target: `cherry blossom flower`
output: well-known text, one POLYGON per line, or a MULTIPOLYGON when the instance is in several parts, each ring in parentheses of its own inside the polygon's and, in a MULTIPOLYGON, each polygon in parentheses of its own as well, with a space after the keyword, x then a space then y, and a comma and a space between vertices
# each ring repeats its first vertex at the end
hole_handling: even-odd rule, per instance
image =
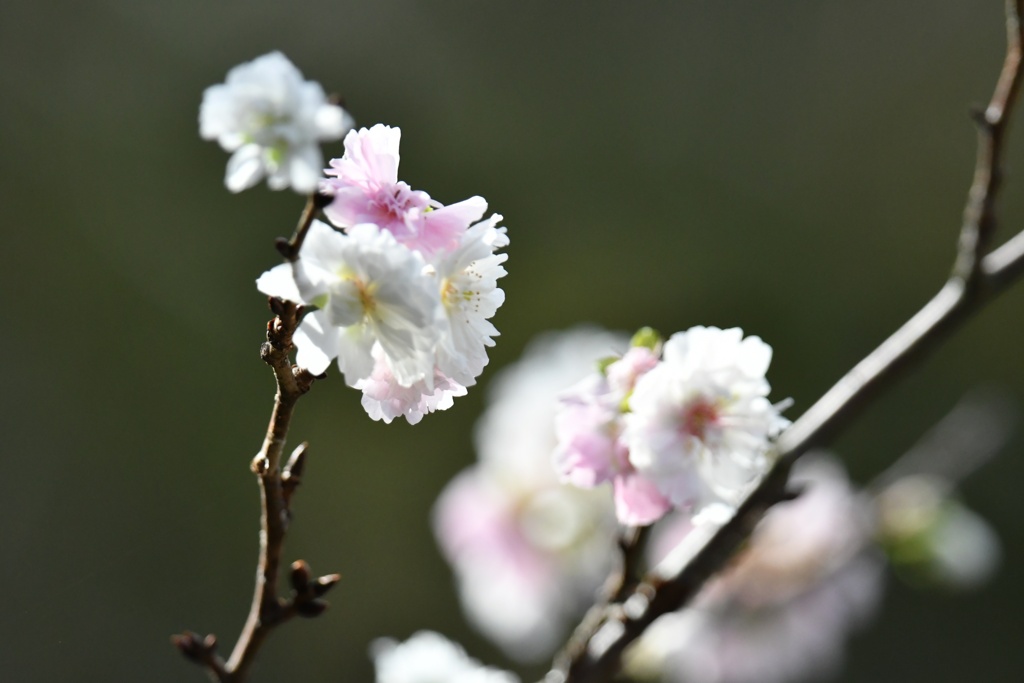
POLYGON ((788 423, 768 399, 769 385, 764 376, 771 359, 771 348, 757 337, 743 338, 742 330, 695 327, 675 334, 665 343, 662 363, 639 378, 629 401, 630 411, 625 417, 624 442, 629 450, 629 460, 639 473, 656 483, 662 494, 676 507, 693 510, 716 500, 737 503, 767 468, 769 443, 788 423))
POLYGON ((325 213, 342 231, 315 220, 306 235, 296 261, 267 271, 256 281, 260 292, 320 309, 306 315, 293 337, 297 350, 297 364, 315 374, 323 373, 335 358, 348 384, 363 392, 362 405, 371 418, 389 423, 399 416, 416 425, 426 413, 447 409, 474 384, 488 362, 487 350, 499 333, 490 320, 504 301, 504 292, 497 286, 507 255, 498 251, 509 244, 505 228, 497 225, 503 218, 497 214, 478 222, 488 205, 478 196, 447 208, 397 180, 399 129, 380 125, 348 133, 344 158, 332 160, 321 190, 334 196, 325 213))
POLYGON ((375 664, 377 683, 519 683, 519 679, 514 674, 485 666, 467 655, 463 648, 439 634, 429 631, 420 631, 401 643, 388 639, 378 639, 371 644, 370 652, 375 664))
MULTIPOLYGON (((796 500, 773 507, 755 531, 748 546, 724 572, 707 584, 692 606, 658 619, 628 653, 626 670, 636 678, 689 683, 782 683, 818 677, 836 669, 841 661, 844 644, 850 631, 863 625, 876 612, 882 588, 882 558, 871 546, 872 525, 868 501, 850 487, 840 463, 830 457, 809 455, 796 466, 792 480, 804 491, 796 500)), ((655 560, 666 554, 693 525, 687 515, 680 515, 672 526, 657 529, 651 546, 655 560)))
POLYGON ((605 332, 583 329, 543 337, 530 344, 520 361, 497 374, 491 387, 490 403, 475 430, 478 462, 458 475, 442 492, 434 511, 434 529, 440 545, 457 578, 460 598, 470 620, 512 657, 528 662, 549 656, 562 639, 568 621, 577 619, 607 574, 616 530, 607 491, 589 491, 561 484, 550 462, 555 442, 553 414, 559 392, 587 374, 598 360, 622 348, 624 339, 605 332))
POLYGON ((297 349, 297 364, 316 374, 323 373, 334 358, 350 386, 370 377, 375 365, 373 350, 375 345, 398 384, 406 388, 421 380, 429 391, 433 390, 435 348, 438 342, 442 307, 433 278, 424 276, 425 264, 419 254, 399 245, 391 234, 371 224, 356 225, 346 236, 315 220, 303 244, 297 261, 293 264, 284 264, 264 274, 256 283, 260 291, 268 295, 294 299, 297 292, 299 304, 317 304, 320 310, 305 316, 294 336, 297 349))
POLYGON ((632 346, 622 358, 609 363, 600 373, 596 371, 559 397, 559 405, 555 420, 558 443, 554 453, 555 466, 563 480, 583 488, 591 488, 611 480, 613 486, 616 514, 621 523, 633 526, 647 525, 662 517, 672 506, 659 491, 655 483, 638 473, 630 462, 628 449, 621 439, 625 404, 638 378, 657 365, 658 356, 655 350, 642 346, 632 346))
POLYGON ((442 251, 455 249, 467 228, 482 217, 487 208, 486 200, 477 196, 445 207, 434 200, 425 192, 413 189, 406 183, 398 180, 400 128, 378 124, 369 129, 351 130, 345 138, 345 155, 340 159, 333 159, 325 173, 331 177, 321 182, 321 190, 335 199, 323 210, 332 223, 346 229, 359 223, 373 223, 392 233, 399 242, 429 255, 442 251))
POLYGON ((216 139, 225 150, 233 153, 228 163, 224 184, 234 193, 253 186, 266 176, 269 187, 276 190, 292 187, 296 192, 309 193, 317 188, 324 162, 318 142, 339 139, 353 126, 349 115, 339 106, 329 103, 319 83, 304 80, 298 69, 281 52, 272 52, 235 67, 228 74, 225 83, 206 88, 200 109, 200 134, 203 139, 216 139))
POLYGON ((508 256, 493 252, 509 243, 504 228, 495 227, 502 217, 496 214, 490 218, 471 226, 463 235, 457 248, 450 252, 439 252, 426 271, 436 281, 445 319, 440 325, 432 383, 422 381, 405 387, 394 376, 384 356, 378 356, 371 378, 355 383, 363 392, 363 406, 372 418, 388 422, 402 414, 410 424, 415 424, 427 413, 452 407, 454 397, 465 395, 467 386, 473 386, 488 361, 486 348, 494 345, 492 337, 499 333, 489 320, 505 300, 503 291, 497 288, 497 279, 507 274, 502 264, 508 256))

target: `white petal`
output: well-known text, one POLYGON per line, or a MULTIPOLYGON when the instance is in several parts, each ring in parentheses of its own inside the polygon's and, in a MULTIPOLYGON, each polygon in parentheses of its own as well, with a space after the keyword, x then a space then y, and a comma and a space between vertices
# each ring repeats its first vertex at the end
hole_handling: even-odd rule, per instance
POLYGON ((323 166, 323 159, 319 148, 315 143, 294 149, 286 161, 288 177, 292 188, 298 193, 310 193, 316 190, 320 180, 323 166))
POLYGON ((764 377, 769 367, 772 356, 772 348, 756 336, 750 336, 743 340, 740 346, 741 351, 737 359, 738 364, 743 372, 752 377, 764 377))
POLYGON ((345 376, 346 384, 354 387, 358 381, 369 377, 373 371, 374 361, 371 352, 374 340, 373 335, 368 332, 363 324, 342 329, 340 334, 336 334, 338 355, 338 366, 345 376))
POLYGON ((266 295, 302 304, 307 303, 300 294, 294 278, 291 264, 286 263, 275 267, 261 275, 256 282, 258 290, 266 295))
POLYGON ((238 149, 229 160, 225 177, 225 185, 231 192, 239 192, 253 186, 261 180, 264 174, 264 166, 261 157, 261 147, 252 143, 238 149))
POLYGON ((361 322, 365 314, 364 306, 360 297, 359 287, 353 281, 341 281, 331 286, 329 299, 324 308, 329 324, 339 327, 347 327, 355 325, 361 322))
POLYGON ((303 259, 325 269, 332 270, 345 261, 346 236, 319 220, 314 220, 310 226, 302 246, 301 255, 303 259))
POLYGON ((322 140, 335 140, 340 138, 353 127, 354 122, 350 115, 341 107, 336 105, 326 104, 317 109, 314 120, 318 138, 322 140))
POLYGON ((315 375, 322 374, 329 367, 331 360, 339 354, 339 330, 326 324, 325 315, 320 310, 306 316, 293 336, 293 340, 297 348, 296 362, 298 366, 306 369, 315 375))

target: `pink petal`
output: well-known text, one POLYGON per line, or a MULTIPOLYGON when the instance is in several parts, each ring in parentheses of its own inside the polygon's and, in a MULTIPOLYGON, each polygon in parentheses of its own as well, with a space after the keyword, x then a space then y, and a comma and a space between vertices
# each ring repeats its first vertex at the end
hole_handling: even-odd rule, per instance
POLYGON ((628 472, 616 476, 613 483, 617 519, 622 523, 631 526, 644 526, 655 522, 671 509, 671 504, 658 490, 654 483, 635 472, 628 472))

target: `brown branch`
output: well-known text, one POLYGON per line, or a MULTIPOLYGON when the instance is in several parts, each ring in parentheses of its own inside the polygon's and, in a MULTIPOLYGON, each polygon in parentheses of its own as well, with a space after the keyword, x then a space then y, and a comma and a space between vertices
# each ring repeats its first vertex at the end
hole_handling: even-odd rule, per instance
POLYGON ((289 520, 281 474, 281 458, 296 401, 311 387, 313 377, 304 371, 296 371, 291 364, 292 336, 299 323, 301 312, 297 304, 273 300, 276 316, 268 325, 267 340, 261 348, 261 357, 273 369, 278 387, 272 416, 262 448, 252 462, 252 469, 258 478, 261 494, 261 518, 260 551, 254 595, 248 618, 226 666, 229 677, 221 680, 233 683, 244 680, 262 643, 273 628, 294 615, 294 608, 277 597, 277 584, 284 540, 289 520))
MULTIPOLYGON (((260 546, 254 593, 247 620, 226 663, 215 651, 216 639, 212 634, 204 637, 188 632, 173 637, 172 641, 187 658, 203 666, 213 680, 219 683, 244 683, 262 644, 274 628, 295 616, 314 617, 322 613, 328 604, 320 598, 341 578, 336 573, 313 579, 307 564, 300 560, 293 563, 290 577, 294 595, 288 600, 278 597, 277 590, 284 542, 291 516, 291 499, 301 480, 306 458, 306 443, 298 446, 282 468, 282 455, 295 406, 299 398, 308 392, 316 378, 307 371, 292 365, 290 358, 294 348, 292 338, 302 317, 302 307, 292 302, 271 298, 268 303, 275 316, 267 325, 266 341, 260 348, 261 357, 273 370, 277 387, 273 410, 263 445, 251 464, 252 471, 257 475, 261 496, 260 546)), ((316 213, 330 199, 314 193, 309 198, 291 240, 279 239, 274 245, 289 262, 297 259, 303 241, 316 213)))
POLYGON ((261 494, 261 522, 259 558, 254 593, 248 617, 232 652, 226 663, 215 653, 216 639, 211 635, 201 638, 192 632, 174 636, 172 640, 186 657, 205 667, 212 680, 222 683, 241 683, 247 679, 249 670, 262 644, 273 629, 294 616, 316 616, 327 607, 320 598, 338 579, 337 574, 310 581, 308 565, 301 561, 301 571, 293 568, 292 579, 295 595, 287 600, 278 597, 277 588, 284 540, 290 519, 289 503, 304 466, 305 443, 298 447, 285 467, 281 466, 282 455, 291 419, 297 400, 309 390, 315 378, 306 371, 291 365, 292 338, 301 318, 301 307, 291 302, 270 299, 271 308, 276 315, 267 325, 267 341, 261 346, 261 357, 273 370, 277 385, 274 407, 262 448, 251 463, 251 469, 257 476, 261 494))
POLYGON ((331 202, 333 198, 327 195, 314 193, 309 196, 294 233, 291 239, 279 238, 275 241, 275 246, 280 254, 289 262, 293 262, 297 259, 306 235, 317 213, 331 202))
MULTIPOLYGON (((316 616, 327 610, 327 602, 321 598, 341 579, 340 574, 329 574, 312 581, 308 565, 302 559, 292 563, 291 580, 293 596, 286 600, 277 596, 285 537, 291 517, 292 496, 301 481, 306 459, 306 443, 300 444, 283 467, 282 458, 296 403, 309 389, 316 378, 308 372, 292 365, 293 337, 302 319, 302 305, 271 297, 268 302, 275 317, 266 325, 266 340, 260 348, 260 356, 270 368, 278 386, 263 445, 250 466, 260 486, 260 543, 255 590, 246 623, 226 662, 215 652, 217 640, 212 634, 203 638, 189 631, 170 639, 186 657, 203 666, 212 680, 222 683, 243 683, 247 678, 260 647, 273 628, 288 621, 293 616, 316 616)), ((273 244, 289 263, 298 259, 302 244, 317 212, 329 204, 332 198, 314 193, 307 200, 291 240, 281 238, 273 244)))
POLYGON ((1003 67, 990 104, 979 118, 979 147, 974 176, 964 214, 956 262, 950 280, 928 304, 841 379, 778 438, 776 464, 728 522, 709 537, 682 568, 669 577, 651 576, 627 598, 597 614, 587 614, 544 682, 591 683, 610 680, 620 666, 622 653, 654 620, 687 604, 713 574, 724 566, 771 506, 787 497, 786 485, 793 462, 812 447, 823 445, 910 363, 919 361, 947 335, 1024 272, 1024 232, 984 257, 996 226, 995 202, 1002 175, 1002 153, 1011 110, 1020 89, 1022 52, 1021 14, 1024 0, 1006 0, 1008 45, 1003 67))

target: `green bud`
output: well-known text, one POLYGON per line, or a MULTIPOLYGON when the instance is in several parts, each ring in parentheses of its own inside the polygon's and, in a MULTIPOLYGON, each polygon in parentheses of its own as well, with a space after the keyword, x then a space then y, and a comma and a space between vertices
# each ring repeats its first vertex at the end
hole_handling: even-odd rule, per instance
POLYGON ((659 348, 663 341, 662 337, 657 331, 650 327, 641 327, 633 336, 630 343, 630 347, 644 347, 649 349, 655 351, 659 348))

